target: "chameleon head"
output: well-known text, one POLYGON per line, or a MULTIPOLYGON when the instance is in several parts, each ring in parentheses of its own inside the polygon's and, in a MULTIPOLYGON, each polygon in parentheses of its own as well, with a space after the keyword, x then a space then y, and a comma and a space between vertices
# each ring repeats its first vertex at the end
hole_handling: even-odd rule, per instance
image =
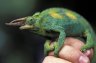
POLYGON ((32 16, 25 17, 14 20, 9 23, 6 23, 6 25, 15 26, 21 26, 18 28, 23 29, 35 29, 36 27, 36 22, 38 21, 39 15, 41 13, 38 12, 36 13, 32 16))

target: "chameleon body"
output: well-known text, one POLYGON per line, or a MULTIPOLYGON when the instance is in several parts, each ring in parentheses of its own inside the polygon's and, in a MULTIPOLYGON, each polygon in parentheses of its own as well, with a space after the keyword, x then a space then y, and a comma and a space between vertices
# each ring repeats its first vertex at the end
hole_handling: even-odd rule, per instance
POLYGON ((60 50, 64 44, 64 41, 67 36, 75 36, 84 37, 86 38, 86 42, 84 46, 81 49, 82 52, 84 52, 89 49, 92 48, 94 49, 94 53, 93 58, 91 62, 92 63, 96 63, 96 45, 95 47, 96 36, 92 28, 85 18, 80 15, 77 13, 73 11, 63 8, 50 8, 48 9, 47 9, 41 12, 38 12, 34 14, 31 16, 26 17, 18 19, 15 20, 9 23, 6 24, 9 25, 19 25, 20 27, 20 29, 28 29, 33 30, 34 33, 44 36, 48 36, 51 37, 53 33, 57 32, 58 34, 59 32, 59 36, 55 39, 57 40, 54 40, 54 44, 52 48, 50 45, 50 42, 52 41, 48 40, 46 41, 44 47, 44 52, 46 56, 50 50, 51 52, 53 49, 55 56, 58 56, 58 54, 60 50), (52 30, 52 34, 51 32, 52 30))

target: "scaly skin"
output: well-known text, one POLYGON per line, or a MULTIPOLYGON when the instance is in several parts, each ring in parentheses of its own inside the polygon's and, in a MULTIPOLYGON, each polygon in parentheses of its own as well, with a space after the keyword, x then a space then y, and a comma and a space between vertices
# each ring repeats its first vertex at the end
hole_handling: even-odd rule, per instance
POLYGON ((44 47, 44 51, 45 55, 49 54, 47 53, 53 50, 56 57, 57 55, 58 57, 58 54, 60 50, 64 44, 64 39, 65 41, 66 36, 75 36, 86 37, 86 41, 85 45, 81 48, 81 51, 84 52, 89 49, 92 48, 94 48, 94 53, 93 58, 91 62, 92 63, 96 63, 96 46, 95 46, 96 44, 95 43, 96 39, 95 34, 92 28, 89 23, 88 23, 86 19, 85 19, 80 15, 74 12, 67 9, 61 8, 49 8, 51 9, 47 9, 41 12, 38 12, 36 13, 32 16, 24 17, 26 18, 17 19, 9 23, 6 24, 8 25, 12 25, 16 26, 19 25, 20 27, 20 29, 28 29, 33 30, 33 32, 43 36, 47 36, 51 37, 52 36, 54 32, 58 32, 59 34, 59 36, 54 42, 53 48, 51 45, 50 47, 50 42, 52 41, 48 40, 46 41, 44 47), (20 24, 24 23, 23 24, 23 25, 20 24), (52 33, 50 32, 53 31, 52 33))

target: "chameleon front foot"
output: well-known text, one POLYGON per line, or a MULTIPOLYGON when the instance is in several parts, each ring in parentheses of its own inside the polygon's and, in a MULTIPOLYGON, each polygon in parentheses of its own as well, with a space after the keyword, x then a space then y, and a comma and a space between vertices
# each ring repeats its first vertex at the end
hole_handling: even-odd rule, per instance
POLYGON ((57 42, 55 41, 53 42, 53 46, 50 45, 50 42, 52 41, 48 40, 47 40, 44 45, 44 54, 47 56, 50 51, 54 51, 54 56, 57 57, 58 57, 58 54, 60 49, 57 42))
POLYGON ((47 40, 44 45, 44 55, 48 55, 49 52, 53 50, 54 50, 54 46, 50 46, 50 42, 52 41, 48 40, 47 40))
POLYGON ((57 42, 54 42, 54 48, 55 48, 54 52, 54 56, 57 57, 58 57, 59 53, 59 49, 60 50, 57 42))

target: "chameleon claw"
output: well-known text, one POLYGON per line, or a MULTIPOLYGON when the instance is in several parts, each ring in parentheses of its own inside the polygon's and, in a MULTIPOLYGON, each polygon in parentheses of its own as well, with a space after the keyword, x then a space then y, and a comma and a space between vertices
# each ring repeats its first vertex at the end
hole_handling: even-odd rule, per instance
POLYGON ((87 49, 84 45, 82 48, 81 46, 81 51, 84 52, 86 52, 87 49))
POLYGON ((85 49, 81 49, 82 52, 85 52, 87 50, 85 49))

